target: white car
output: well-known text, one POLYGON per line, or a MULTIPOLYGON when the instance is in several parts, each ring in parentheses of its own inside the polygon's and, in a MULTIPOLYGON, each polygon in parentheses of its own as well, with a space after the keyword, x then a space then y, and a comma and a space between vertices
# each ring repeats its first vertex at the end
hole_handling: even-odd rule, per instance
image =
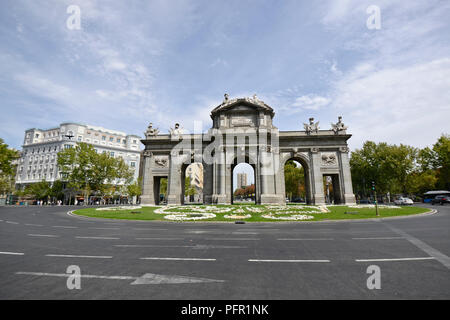
POLYGON ((413 201, 409 198, 403 197, 401 197, 394 201, 395 206, 396 205, 413 205, 413 201))

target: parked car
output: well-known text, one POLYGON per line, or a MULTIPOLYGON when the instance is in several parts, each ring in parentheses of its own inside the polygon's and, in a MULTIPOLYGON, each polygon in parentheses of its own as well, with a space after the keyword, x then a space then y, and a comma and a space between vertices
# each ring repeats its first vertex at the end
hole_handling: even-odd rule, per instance
POLYGON ((394 204, 399 205, 413 205, 413 201, 409 198, 405 197, 401 197, 399 198, 395 200, 394 199, 394 204))
POLYGON ((432 205, 437 204, 445 205, 443 204, 447 203, 450 203, 450 197, 445 195, 439 195, 432 199, 431 203, 432 205))

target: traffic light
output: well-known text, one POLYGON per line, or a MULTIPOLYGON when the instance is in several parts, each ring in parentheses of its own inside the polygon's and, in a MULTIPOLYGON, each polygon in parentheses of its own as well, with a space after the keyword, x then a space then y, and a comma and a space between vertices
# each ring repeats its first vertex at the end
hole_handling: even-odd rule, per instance
POLYGON ((375 183, 376 182, 372 181, 372 190, 375 191, 375 183))

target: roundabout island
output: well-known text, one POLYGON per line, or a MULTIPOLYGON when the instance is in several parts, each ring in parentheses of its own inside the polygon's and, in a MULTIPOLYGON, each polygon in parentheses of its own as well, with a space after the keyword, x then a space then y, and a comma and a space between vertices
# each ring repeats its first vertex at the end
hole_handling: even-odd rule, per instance
POLYGON ((237 204, 235 205, 184 205, 162 206, 127 206, 92 208, 81 209, 72 211, 72 214, 94 218, 136 220, 184 221, 213 221, 232 222, 239 220, 249 222, 314 221, 351 220, 377 218, 383 218, 401 216, 406 216, 430 212, 430 210, 426 208, 412 206, 406 207, 387 205, 378 205, 379 216, 376 216, 375 205, 297 205, 297 204, 282 206, 283 205, 271 205, 237 204))

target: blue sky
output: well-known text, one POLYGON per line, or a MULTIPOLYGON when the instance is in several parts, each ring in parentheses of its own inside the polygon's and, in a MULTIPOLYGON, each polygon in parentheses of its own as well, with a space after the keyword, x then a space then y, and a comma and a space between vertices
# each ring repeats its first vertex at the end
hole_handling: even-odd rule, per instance
POLYGON ((358 148, 367 140, 409 144, 419 147, 433 144, 441 134, 450 132, 450 1, 372 1, 357 0, 327 1, 229 1, 199 0, 121 1, 59 0, 37 1, 3 0, 0 6, 0 135, 11 147, 20 148, 25 130, 33 127, 50 128, 67 121, 85 123, 141 135, 150 121, 164 133, 177 121, 185 128, 192 131, 194 120, 202 120, 205 130, 211 126, 209 111, 222 101, 225 91, 232 97, 256 95, 275 109, 275 125, 282 130, 300 130, 311 115, 327 130, 340 114, 353 136, 349 141, 351 149, 358 148), (69 30, 66 25, 68 5, 78 5, 81 10, 81 30, 69 30), (365 24, 369 16, 365 11, 370 4, 381 8, 381 30, 369 30, 365 24))

